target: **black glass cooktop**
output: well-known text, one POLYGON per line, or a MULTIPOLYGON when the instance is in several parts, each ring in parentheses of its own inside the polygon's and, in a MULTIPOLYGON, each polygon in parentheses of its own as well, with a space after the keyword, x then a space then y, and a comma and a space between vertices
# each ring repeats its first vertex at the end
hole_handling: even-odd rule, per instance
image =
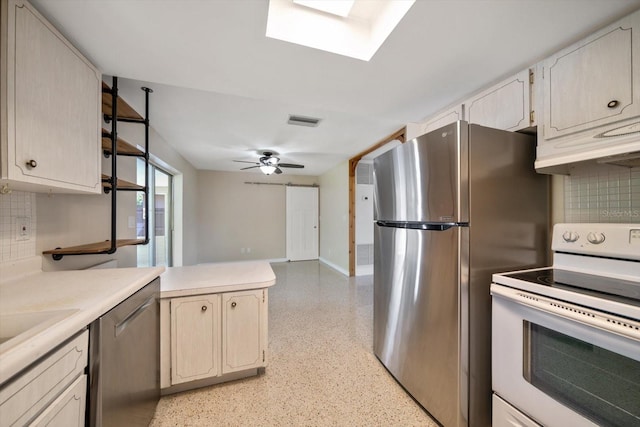
POLYGON ((503 276, 521 280, 536 284, 607 299, 640 307, 640 283, 636 282, 593 275, 560 269, 549 268, 538 270, 503 274, 503 276))

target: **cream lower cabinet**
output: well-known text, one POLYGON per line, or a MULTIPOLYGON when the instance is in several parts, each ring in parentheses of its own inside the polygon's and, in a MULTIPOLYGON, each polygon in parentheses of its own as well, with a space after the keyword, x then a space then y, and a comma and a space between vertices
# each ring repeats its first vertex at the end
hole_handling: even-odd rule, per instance
POLYGON ((221 377, 228 374, 266 366, 267 332, 267 289, 252 290, 171 298, 169 302, 170 310, 170 357, 171 361, 170 382, 171 386, 209 378, 221 377))
POLYGON ((0 426, 15 426, 19 425, 42 426, 79 427, 85 425, 86 377, 84 370, 88 362, 88 333, 86 329, 10 380, 0 388, 0 426))
POLYGON ((171 319, 171 384, 177 384, 220 375, 220 353, 221 349, 220 340, 220 295, 201 295, 191 297, 175 298, 170 301, 171 319))
POLYGON ((266 326, 266 291, 248 291, 222 294, 222 374, 265 366, 266 362, 266 327, 262 326, 264 322, 266 326))

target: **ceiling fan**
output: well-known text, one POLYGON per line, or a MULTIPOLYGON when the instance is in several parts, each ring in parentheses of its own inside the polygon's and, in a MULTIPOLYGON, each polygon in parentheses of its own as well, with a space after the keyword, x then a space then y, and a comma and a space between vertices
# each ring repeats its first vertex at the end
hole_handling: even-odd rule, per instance
POLYGON ((260 169, 265 175, 269 175, 273 173, 277 174, 281 174, 282 172, 281 168, 304 168, 304 165, 288 163, 281 163, 280 158, 273 155, 277 153, 269 151, 264 151, 258 162, 243 161, 239 160, 234 160, 235 162, 246 163, 250 163, 254 165, 240 169, 240 170, 244 170, 256 168, 260 168, 260 169))

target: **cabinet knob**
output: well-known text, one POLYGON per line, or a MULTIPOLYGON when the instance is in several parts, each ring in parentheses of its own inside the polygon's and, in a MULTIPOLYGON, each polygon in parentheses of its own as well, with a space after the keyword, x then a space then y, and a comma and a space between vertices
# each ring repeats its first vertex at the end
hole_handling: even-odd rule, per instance
POLYGON ((231 305, 232 308, 235 308, 237 304, 236 302, 232 302, 231 305))
POLYGON ((32 159, 26 162, 26 166, 30 168, 34 168, 37 167, 37 163, 36 160, 32 159))
POLYGON ((207 306, 203 305, 201 308, 201 309, 203 312, 207 310, 207 306))
POLYGON ((619 101, 617 100, 612 100, 607 104, 608 108, 615 108, 619 105, 619 101))

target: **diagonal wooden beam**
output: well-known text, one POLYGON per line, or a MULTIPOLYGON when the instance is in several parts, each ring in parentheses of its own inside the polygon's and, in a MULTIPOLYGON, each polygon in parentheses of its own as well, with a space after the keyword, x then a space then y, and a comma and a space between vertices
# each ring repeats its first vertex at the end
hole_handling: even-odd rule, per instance
POLYGON ((349 276, 355 276, 355 222, 356 211, 355 207, 356 195, 356 171, 357 165, 362 158, 368 154, 380 148, 390 142, 398 139, 401 143, 405 143, 405 136, 406 128, 403 127, 362 152, 353 157, 349 161, 349 276))

